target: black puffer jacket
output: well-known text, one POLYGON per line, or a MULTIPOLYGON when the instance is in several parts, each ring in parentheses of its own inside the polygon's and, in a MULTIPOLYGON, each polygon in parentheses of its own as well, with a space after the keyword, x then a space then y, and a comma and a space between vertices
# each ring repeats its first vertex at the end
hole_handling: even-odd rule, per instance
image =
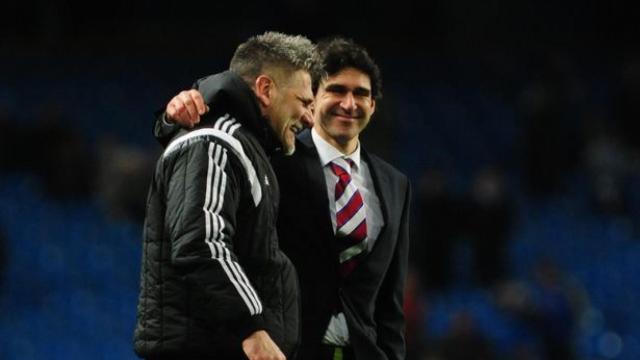
POLYGON ((276 148, 273 132, 262 117, 252 91, 240 78, 229 71, 202 79, 195 84, 213 111, 203 118, 201 127, 188 132, 180 131, 170 142, 158 162, 149 193, 144 231, 144 242, 137 324, 135 332, 135 351, 140 357, 176 356, 183 359, 216 358, 242 358, 241 341, 255 330, 265 329, 288 357, 292 356, 298 341, 299 324, 298 285, 295 271, 289 260, 279 249, 275 225, 278 208, 279 191, 277 181, 269 163, 268 154, 276 148))

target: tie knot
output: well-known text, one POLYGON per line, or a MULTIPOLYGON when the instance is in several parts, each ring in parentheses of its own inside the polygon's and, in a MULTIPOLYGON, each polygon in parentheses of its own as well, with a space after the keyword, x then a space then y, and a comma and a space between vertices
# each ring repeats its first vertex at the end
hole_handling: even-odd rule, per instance
POLYGON ((350 176, 352 168, 355 164, 352 159, 346 158, 337 158, 330 163, 330 166, 334 174, 339 177, 346 175, 350 176))

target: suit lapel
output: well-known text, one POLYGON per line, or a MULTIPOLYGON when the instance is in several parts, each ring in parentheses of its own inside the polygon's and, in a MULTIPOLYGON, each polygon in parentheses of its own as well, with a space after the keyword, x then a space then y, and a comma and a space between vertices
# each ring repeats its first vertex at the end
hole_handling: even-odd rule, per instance
POLYGON ((388 210, 389 212, 389 194, 391 189, 387 177, 380 171, 380 167, 376 158, 370 156, 362 147, 361 155, 368 165, 374 186, 375 193, 378 197, 381 209, 384 226, 383 226, 373 247, 367 256, 371 255, 385 240, 384 239, 387 233, 386 229, 387 229, 389 221, 388 210))
POLYGON ((336 250, 336 245, 334 240, 333 242, 334 235, 332 222, 330 217, 329 202, 327 194, 327 187, 323 168, 321 166, 319 157, 311 136, 311 131, 304 131, 298 138, 300 144, 302 144, 300 155, 304 157, 304 176, 308 184, 308 189, 312 203, 308 207, 314 212, 313 216, 319 222, 318 228, 321 232, 317 238, 324 242, 331 244, 331 249, 336 250))

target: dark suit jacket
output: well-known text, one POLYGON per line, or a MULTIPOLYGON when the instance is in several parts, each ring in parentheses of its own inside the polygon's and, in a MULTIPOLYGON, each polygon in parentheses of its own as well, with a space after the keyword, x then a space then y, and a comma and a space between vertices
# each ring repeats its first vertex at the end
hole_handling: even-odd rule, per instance
POLYGON ((407 272, 409 239, 408 230, 410 187, 407 177, 376 156, 362 150, 362 157, 371 170, 376 193, 380 201, 385 224, 371 251, 351 274, 342 282, 338 272, 338 257, 330 214, 324 173, 309 130, 298 136, 295 153, 291 156, 277 156, 271 159, 280 184, 281 196, 278 230, 281 247, 293 262, 298 272, 301 284, 302 318, 302 347, 298 358, 304 360, 313 359, 321 343, 337 300, 341 303, 348 325, 351 343, 357 359, 369 360, 382 359, 405 359, 403 292, 407 272))

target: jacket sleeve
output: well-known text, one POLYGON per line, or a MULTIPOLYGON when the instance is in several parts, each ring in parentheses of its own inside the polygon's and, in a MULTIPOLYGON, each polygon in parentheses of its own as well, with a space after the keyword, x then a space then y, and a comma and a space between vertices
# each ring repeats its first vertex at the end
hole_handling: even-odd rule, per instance
POLYGON ((165 114, 164 110, 158 110, 155 114, 156 119, 154 123, 153 134, 157 141, 164 147, 166 147, 172 138, 177 134, 180 129, 178 125, 171 123, 167 122, 165 118, 165 114))
POLYGON ((400 360, 405 359, 406 350, 405 339, 405 321, 403 308, 404 302, 404 291, 408 268, 410 188, 408 181, 407 182, 404 201, 404 205, 396 247, 390 266, 387 272, 377 299, 376 298, 375 318, 377 325, 377 340, 379 347, 386 353, 388 360, 400 360))
POLYGON ((219 324, 223 321, 242 340, 253 332, 263 328, 261 301, 239 262, 238 256, 234 251, 236 216, 242 203, 243 187, 247 185, 245 172, 234 152, 225 146, 224 141, 214 140, 193 142, 171 155, 177 157, 167 168, 167 206, 165 216, 165 225, 171 237, 171 259, 173 266, 181 271, 193 297, 199 301, 194 305, 203 307, 200 315, 210 324, 219 324))

